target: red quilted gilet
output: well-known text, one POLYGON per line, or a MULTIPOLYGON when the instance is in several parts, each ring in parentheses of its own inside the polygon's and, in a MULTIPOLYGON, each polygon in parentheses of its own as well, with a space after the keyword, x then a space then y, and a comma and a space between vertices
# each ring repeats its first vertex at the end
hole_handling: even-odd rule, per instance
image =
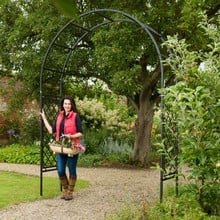
MULTIPOLYGON (((68 135, 69 134, 73 134, 77 133, 76 122, 76 117, 77 113, 72 111, 71 111, 67 117, 65 119, 64 130, 64 134, 68 135)), ((59 141, 60 139, 61 134, 60 133, 60 125, 64 115, 64 111, 61 111, 58 116, 57 118, 56 125, 56 141, 59 141)), ((77 143, 80 142, 80 139, 77 139, 77 143)), ((74 142, 75 144, 75 141, 74 142)))

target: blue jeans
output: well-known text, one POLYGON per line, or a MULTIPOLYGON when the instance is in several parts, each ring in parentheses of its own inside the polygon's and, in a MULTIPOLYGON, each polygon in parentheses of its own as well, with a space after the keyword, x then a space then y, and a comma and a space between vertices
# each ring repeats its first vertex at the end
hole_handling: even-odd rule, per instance
POLYGON ((73 156, 74 157, 68 157, 68 155, 66 154, 57 154, 57 166, 58 176, 61 177, 65 176, 66 174, 66 165, 68 165, 69 171, 69 175, 72 176, 76 177, 77 176, 76 169, 78 157, 78 154, 73 156))

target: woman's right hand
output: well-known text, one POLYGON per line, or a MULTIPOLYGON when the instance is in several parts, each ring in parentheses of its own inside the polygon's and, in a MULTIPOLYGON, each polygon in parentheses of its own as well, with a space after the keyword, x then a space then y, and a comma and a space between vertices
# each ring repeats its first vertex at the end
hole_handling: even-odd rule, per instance
POLYGON ((40 114, 43 120, 44 119, 46 118, 44 110, 42 109, 40 113, 40 114))
POLYGON ((45 113, 43 109, 42 108, 40 114, 45 125, 49 133, 52 134, 52 128, 48 121, 47 120, 45 113))

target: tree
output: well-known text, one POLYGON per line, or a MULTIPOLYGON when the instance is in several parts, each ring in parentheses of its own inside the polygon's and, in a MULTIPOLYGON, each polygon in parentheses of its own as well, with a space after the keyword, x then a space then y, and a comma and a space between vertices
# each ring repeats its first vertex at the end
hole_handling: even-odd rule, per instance
MULTIPOLYGON (((146 40, 145 35, 135 28, 128 24, 123 24, 115 23, 114 25, 99 30, 85 43, 89 46, 78 52, 78 57, 71 57, 76 60, 76 64, 69 62, 69 67, 73 68, 77 66, 86 68, 87 72, 84 76, 82 68, 74 72, 76 77, 94 77, 99 78, 108 84, 109 88, 119 94, 127 96, 131 104, 136 108, 138 117, 136 125, 136 139, 134 151, 134 160, 145 164, 149 163, 150 140, 152 123, 154 112, 154 107, 159 103, 160 99, 158 92, 158 83, 160 79, 158 61, 155 50, 150 41, 146 40)), ((36 96, 39 86, 39 71, 41 62, 47 46, 54 35, 57 31, 69 18, 61 15, 56 9, 51 2, 37 1, 30 2, 23 0, 18 2, 12 1, 5 1, 0 11, 2 20, 0 24, 1 34, 1 47, 4 48, 1 52, 1 57, 5 57, 2 63, 2 72, 18 71, 16 75, 27 83, 28 87, 30 87, 36 96), (14 17, 10 17, 8 13, 9 8, 13 8, 14 17)), ((211 0, 205 2, 199 1, 165 1, 161 0, 155 1, 136 1, 125 0, 121 1, 78 1, 74 3, 78 11, 73 17, 92 8, 115 8, 126 12, 152 27, 159 33, 161 33, 164 37, 178 33, 181 38, 185 38, 192 46, 196 50, 205 49, 207 40, 203 34, 197 26, 200 19, 200 12, 205 11, 210 16, 217 17, 216 12, 219 8, 219 4, 211 0)), ((167 84, 170 83, 170 75, 167 70, 166 77, 167 84)), ((54 77, 52 84, 56 84, 58 79, 54 77)))
MULTIPOLYGON (((155 105, 159 104, 160 97, 157 91, 160 77, 159 67, 159 63, 156 57, 156 52, 151 42, 145 38, 144 34, 129 25, 124 25, 116 24, 101 30, 94 34, 92 38, 95 50, 93 56, 97 62, 92 64, 100 71, 92 71, 94 76, 101 79, 106 82, 109 87, 116 93, 125 95, 137 111, 138 117, 136 123, 136 135, 134 151, 134 160, 143 163, 149 163, 148 153, 150 150, 150 139, 155 105)), ((200 12, 207 9, 207 15, 214 16, 218 9, 219 5, 211 1, 201 5, 201 1, 193 1, 190 4, 179 1, 175 2, 171 1, 149 1, 147 5, 145 1, 139 1, 135 3, 132 1, 118 1, 104 2, 84 1, 79 8, 83 11, 93 8, 116 8, 125 10, 151 26, 156 28, 157 31, 163 35, 179 33, 180 37, 185 37, 189 42, 193 43, 192 48, 197 48, 202 49, 206 44, 206 39, 201 31, 197 26, 201 18, 200 12), (193 25, 193 32, 199 35, 194 36, 190 29, 193 25), (189 13, 197 7, 196 13, 189 13), (161 8, 167 8, 167 11, 162 11, 161 8), (179 19, 173 19, 173 17, 177 18, 180 13, 179 19), (170 9, 169 5, 172 5, 172 9, 170 9), (148 14, 150 16, 145 18, 148 14)), ((166 79, 168 85, 173 80, 167 70, 166 79)))
POLYGON ((67 22, 68 19, 61 15, 56 8, 50 1, 45 4, 43 1, 6 1, 3 0, 1 5, 0 12, 1 21, 0 24, 0 42, 1 48, 0 55, 1 59, 0 70, 1 75, 9 75, 14 77, 19 80, 24 81, 29 91, 29 95, 36 98, 38 95, 40 66, 45 52, 51 39, 63 24, 67 22))

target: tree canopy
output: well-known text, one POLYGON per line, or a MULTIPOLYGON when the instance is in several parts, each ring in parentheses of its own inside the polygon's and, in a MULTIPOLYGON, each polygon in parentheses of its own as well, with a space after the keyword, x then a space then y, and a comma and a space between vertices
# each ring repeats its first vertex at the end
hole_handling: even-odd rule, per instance
MULTIPOLYGON (((198 25, 204 13, 210 18, 212 18, 213 25, 218 15, 219 3, 213 0, 205 1, 198 0, 182 1, 134 1, 127 0, 119 1, 75 1, 73 7, 73 14, 68 10, 68 16, 63 15, 55 6, 52 1, 31 1, 21 0, 19 1, 3 1, 0 11, 0 43, 2 50, 0 51, 1 61, 0 67, 1 75, 12 75, 24 81, 30 92, 30 95, 38 96, 40 67, 45 53, 50 41, 57 32, 71 17, 77 19, 79 14, 95 8, 112 8, 124 11, 137 18, 137 19, 153 28, 165 38, 169 35, 173 35, 178 34, 179 38, 184 38, 190 46, 191 50, 201 51, 206 50, 208 41, 202 30, 198 25)), ((155 50, 152 44, 137 27, 135 28, 129 24, 123 24, 119 22, 101 29, 93 34, 89 38, 85 40, 87 48, 85 46, 72 55, 73 63, 69 62, 69 67, 73 72, 74 75, 82 78, 95 77, 100 79, 107 83, 112 90, 119 94, 126 95, 137 111, 138 118, 136 124, 136 139, 134 151, 134 159, 143 163, 148 162, 148 153, 150 149, 150 140, 153 114, 155 105, 159 103, 160 97, 158 91, 158 84, 160 77, 159 64, 155 50)), ((62 60, 62 50, 57 50, 57 55, 56 65, 51 62, 51 65, 58 67, 62 60)), ((52 77, 48 74, 47 79, 53 85, 57 84, 58 77, 52 77)), ((166 69, 166 84, 171 83, 170 72, 166 69)), ((166 50, 162 51, 166 56, 166 50)), ((63 1, 56 1, 58 4, 63 1)), ((66 34, 71 36, 71 32, 66 34)), ((67 41, 67 45, 72 43, 67 41)), ((88 22, 94 22, 92 19, 88 22)))
MULTIPOLYGON (((61 4, 65 6, 65 1, 59 1, 55 4, 51 1, 28 1, 24 0, 16 1, 3 1, 0 9, 1 21, 0 26, 1 32, 0 44, 2 49, 0 53, 1 61, 1 75, 6 74, 15 74, 20 78, 30 83, 30 87, 36 90, 38 87, 38 81, 40 67, 44 54, 49 43, 57 31, 71 18, 76 18, 79 14, 94 8, 112 8, 124 11, 131 14, 142 22, 147 24, 153 28, 163 36, 178 34, 182 38, 186 39, 192 47, 198 50, 205 49, 207 43, 207 39, 197 25, 201 19, 201 12, 205 12, 209 18, 216 18, 220 6, 218 2, 213 0, 205 1, 195 0, 189 1, 137 1, 135 2, 126 0, 118 2, 119 1, 75 1, 72 7, 74 13, 68 12, 69 17, 63 15, 55 6, 61 4)), ((125 33, 121 33, 113 35, 114 30, 109 38, 120 40, 119 36, 123 36, 128 37, 130 31, 120 30, 125 33)), ((127 44, 121 40, 120 45, 122 51, 127 44)), ((139 35, 134 38, 134 42, 139 42, 139 35)))

